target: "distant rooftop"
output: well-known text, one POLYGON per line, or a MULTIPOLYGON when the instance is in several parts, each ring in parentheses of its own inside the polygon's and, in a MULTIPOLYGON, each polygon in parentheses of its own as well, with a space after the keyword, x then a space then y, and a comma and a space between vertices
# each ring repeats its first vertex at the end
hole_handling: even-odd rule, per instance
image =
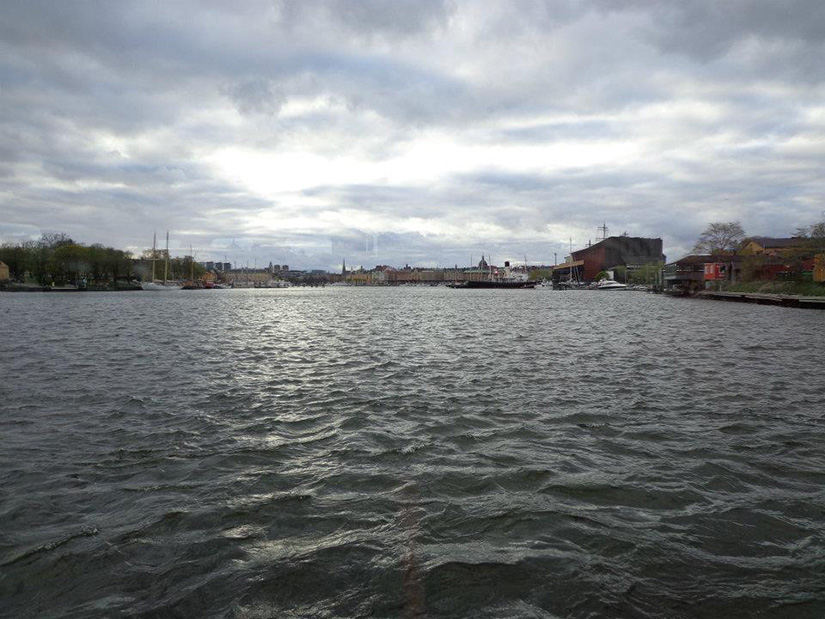
POLYGON ((775 237, 752 236, 747 238, 742 242, 745 243, 752 241, 765 248, 779 248, 792 247, 799 244, 802 238, 798 237, 785 237, 781 238, 775 237))

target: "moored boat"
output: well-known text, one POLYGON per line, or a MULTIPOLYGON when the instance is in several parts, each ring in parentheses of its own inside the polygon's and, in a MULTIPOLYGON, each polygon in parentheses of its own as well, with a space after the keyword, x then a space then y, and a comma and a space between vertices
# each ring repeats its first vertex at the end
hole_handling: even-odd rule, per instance
POLYGON ((456 287, 482 289, 512 289, 535 288, 535 282, 523 281, 505 281, 487 280, 485 281, 467 281, 464 286, 458 286, 456 287))
POLYGON ((169 234, 167 230, 166 237, 166 246, 164 272, 164 278, 162 282, 156 281, 155 276, 156 244, 156 233, 153 237, 152 264, 152 277, 150 281, 141 283, 141 288, 146 291, 174 291, 181 290, 182 286, 168 281, 168 263, 169 253, 168 249, 169 239, 169 234))
POLYGON ((596 289, 599 290, 627 290, 628 286, 624 284, 611 279, 604 279, 598 282, 596 289))

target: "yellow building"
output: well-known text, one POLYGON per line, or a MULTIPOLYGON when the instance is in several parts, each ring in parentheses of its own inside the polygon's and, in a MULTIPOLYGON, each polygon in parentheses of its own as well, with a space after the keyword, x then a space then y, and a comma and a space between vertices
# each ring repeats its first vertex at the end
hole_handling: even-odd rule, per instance
POLYGON ((0 282, 7 282, 10 278, 10 271, 8 265, 0 261, 0 282))
POLYGON ((354 285, 366 285, 372 283, 372 277, 370 273, 362 270, 352 271, 348 272, 347 277, 347 283, 354 285))
POLYGON ((813 273, 813 278, 815 282, 825 283, 825 254, 819 254, 815 256, 814 270, 813 273))
POLYGON ((785 238, 763 237, 749 237, 742 242, 739 253, 742 255, 765 255, 777 257, 781 257, 789 255, 804 248, 805 239, 795 237, 785 238))

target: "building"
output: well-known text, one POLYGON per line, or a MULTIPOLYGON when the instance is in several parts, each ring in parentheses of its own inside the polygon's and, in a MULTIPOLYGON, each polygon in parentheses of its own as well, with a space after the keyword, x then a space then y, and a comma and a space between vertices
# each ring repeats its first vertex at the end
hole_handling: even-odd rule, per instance
POLYGON ((816 273, 815 263, 816 255, 821 253, 825 239, 798 237, 783 238, 769 237, 749 237, 742 242, 739 253, 745 257, 746 273, 748 279, 784 279, 808 275, 813 277, 816 273))
POLYGON ((5 283, 9 281, 10 277, 10 270, 8 266, 4 263, 0 261, 0 283, 5 283))
POLYGON ((662 252, 663 245, 661 238, 652 238, 621 236, 610 236, 587 248, 572 252, 570 263, 575 263, 582 281, 595 281, 599 273, 622 265, 631 271, 647 264, 665 261, 665 256, 662 252))
POLYGON ((785 237, 781 238, 773 237, 760 237, 756 236, 747 238, 742 242, 738 253, 745 255, 763 255, 775 257, 784 257, 801 250, 805 249, 805 239, 801 237, 785 237))
POLYGON ((813 273, 813 281, 820 283, 825 283, 825 254, 819 254, 815 257, 815 261, 813 273))
POLYGON ((224 272, 232 270, 231 263, 225 262, 227 263, 222 262, 207 261, 197 263, 207 271, 214 272, 224 272))
POLYGON ((266 285, 274 278, 269 268, 265 268, 257 269, 253 268, 249 269, 244 268, 242 269, 234 269, 223 272, 223 281, 236 287, 260 287, 266 285))
POLYGON ((676 262, 665 265, 664 284, 666 288, 680 288, 686 292, 696 292, 712 286, 714 282, 735 282, 741 280, 743 257, 735 254, 720 254, 716 255, 702 254, 687 255, 676 262))

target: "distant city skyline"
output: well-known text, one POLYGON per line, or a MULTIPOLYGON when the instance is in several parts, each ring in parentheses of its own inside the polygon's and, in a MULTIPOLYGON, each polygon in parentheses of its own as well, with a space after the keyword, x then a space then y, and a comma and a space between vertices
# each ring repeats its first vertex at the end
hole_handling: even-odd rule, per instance
POLYGON ((485 254, 497 261, 548 263, 601 238, 605 221, 612 234, 662 238, 669 260, 688 252, 701 231, 712 221, 741 221, 748 235, 788 236, 798 227, 825 219, 825 66, 825 5, 816 1, 719 3, 710 0, 645 2, 472 2, 461 0, 259 1, 237 7, 212 3, 63 3, 8 0, 0 8, 0 242, 19 242, 47 232, 64 232, 82 243, 101 243, 140 253, 169 228, 172 255, 194 254, 199 261, 287 263, 295 268, 339 271, 341 264, 451 266, 485 254))

